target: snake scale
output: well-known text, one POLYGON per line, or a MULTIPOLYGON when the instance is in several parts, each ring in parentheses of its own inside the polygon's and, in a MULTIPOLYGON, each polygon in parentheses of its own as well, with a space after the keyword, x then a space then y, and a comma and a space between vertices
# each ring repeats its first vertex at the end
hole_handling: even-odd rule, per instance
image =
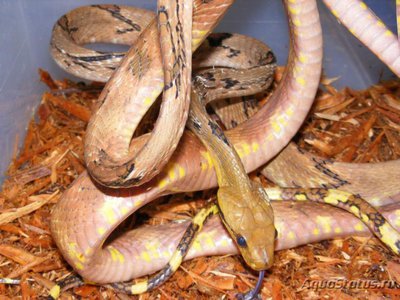
MULTIPOLYGON (((124 100, 122 109, 108 99, 125 88, 119 76, 125 72, 136 73, 131 66, 139 67, 144 78, 149 67, 148 54, 157 52, 155 45, 154 52, 148 50, 157 38, 142 38, 128 55, 103 92, 100 107, 96 113, 96 122, 91 122, 88 129, 88 154, 97 158, 88 158, 88 166, 100 167, 100 171, 92 171, 92 175, 100 182, 105 183, 114 180, 111 185, 115 187, 142 183, 138 188, 117 190, 98 186, 85 174, 81 175, 74 184, 63 196, 53 213, 52 222, 52 233, 65 258, 84 278, 99 283, 122 281, 153 272, 167 262, 178 242, 175 236, 181 237, 182 225, 169 224, 170 231, 160 234, 163 227, 140 229, 126 233, 102 247, 106 238, 126 217, 145 204, 162 195, 184 191, 199 190, 215 186, 216 180, 209 154, 195 137, 188 132, 184 132, 180 143, 174 152, 177 142, 161 161, 173 153, 171 159, 165 167, 150 168, 150 175, 136 174, 134 170, 140 170, 134 158, 112 157, 108 153, 116 146, 126 150, 122 154, 141 153, 141 147, 149 148, 148 144, 152 139, 147 136, 138 138, 131 144, 130 137, 144 112, 143 107, 149 107, 155 99, 147 101, 149 93, 156 97, 162 89, 163 73, 158 71, 153 82, 154 90, 145 89, 138 93, 142 102, 128 106, 129 99, 124 100), (139 112, 139 117, 129 114, 129 121, 134 117, 133 125, 126 126, 127 121, 121 113, 139 112), (107 126, 105 115, 112 112, 117 125, 107 126), (109 129, 112 140, 117 142, 101 141, 104 129, 109 129), (114 136, 120 129, 127 140, 114 136), (109 166, 112 172, 103 172, 101 165, 109 166), (122 163, 123 169, 112 164, 118 159, 122 163), (96 164, 100 158, 106 164, 96 164), (115 82, 117 87, 111 90, 115 82), (159 173, 154 179, 148 179, 159 173)), ((321 31, 315 1, 306 0, 292 1, 287 0, 285 4, 289 13, 290 30, 292 43, 288 63, 282 82, 267 104, 252 119, 225 133, 241 155, 246 171, 251 171, 268 161, 290 140, 308 112, 317 88, 321 69, 322 49, 321 31)), ((361 231, 365 229, 361 225, 344 229, 343 222, 358 222, 339 211, 328 208, 330 232, 324 232, 316 221, 316 214, 324 215, 317 206, 290 204, 273 204, 278 232, 277 248, 297 245, 310 241, 331 237, 335 225, 337 235, 352 232, 356 227, 361 231), (316 229, 312 235, 300 230, 302 225, 316 229), (282 212, 291 216, 282 220, 282 212), (304 214, 312 217, 304 219, 304 214)), ((197 246, 190 250, 188 258, 199 255, 218 254, 236 251, 232 242, 222 231, 216 220, 212 219, 195 242, 197 246), (213 235, 212 246, 206 239, 213 235)), ((196 22, 202 19, 202 10, 209 18, 212 5, 220 9, 221 15, 216 16, 217 21, 232 1, 194 1, 193 46, 197 47, 206 35, 203 29, 196 29, 196 22)), ((85 64, 90 60, 88 55, 80 53, 69 54, 53 40, 53 57, 61 56, 63 64, 72 69, 80 67, 77 72, 90 71, 91 67, 85 64)), ((112 18, 119 16, 118 20, 132 28, 142 27, 127 21, 124 8, 116 6, 98 6, 93 8, 112 18)), ((67 15, 60 20, 54 31, 79 33, 67 15)), ((223 43, 229 42, 229 36, 224 38, 210 39, 207 45, 227 46, 222 48, 229 55, 236 49, 223 43)), ((102 54, 95 61, 119 59, 121 54, 109 56, 102 54)), ((395 205, 387 217, 393 220, 398 212, 395 205)), ((135 31, 116 27, 122 34, 135 31)), ((207 66, 207 62, 199 59, 198 67, 207 66)), ((116 68, 112 65, 107 67, 108 75, 116 68)), ((145 30, 146 34, 152 33, 148 26, 145 30)), ((100 38, 95 41, 107 41, 100 38)))

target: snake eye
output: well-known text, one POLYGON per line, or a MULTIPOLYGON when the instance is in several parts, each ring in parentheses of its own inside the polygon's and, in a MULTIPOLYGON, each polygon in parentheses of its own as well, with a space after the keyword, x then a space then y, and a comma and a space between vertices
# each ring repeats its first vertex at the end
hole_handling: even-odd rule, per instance
POLYGON ((237 240, 236 240, 238 245, 241 247, 247 247, 247 243, 245 238, 243 236, 239 235, 238 237, 237 235, 237 240))
POLYGON ((275 239, 279 238, 278 237, 278 232, 275 228, 275 239))

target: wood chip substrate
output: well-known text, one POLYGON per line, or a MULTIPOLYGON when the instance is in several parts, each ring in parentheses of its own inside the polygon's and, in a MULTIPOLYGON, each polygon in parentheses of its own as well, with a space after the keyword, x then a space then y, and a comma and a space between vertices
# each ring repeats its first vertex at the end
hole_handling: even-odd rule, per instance
MULTIPOLYGON (((23 145, 11 163, 0 193, 0 278, 11 278, 17 280, 7 283, 0 283, 0 299, 32 299, 46 297, 53 284, 73 272, 63 259, 54 244, 49 229, 50 214, 61 195, 85 168, 83 157, 83 143, 86 127, 102 88, 102 84, 90 84, 76 83, 66 80, 54 80, 44 71, 40 70, 40 78, 49 88, 44 94, 36 115, 29 124, 23 145)), ((400 155, 400 81, 391 81, 377 84, 365 90, 358 91, 348 88, 337 90, 331 84, 334 79, 325 79, 321 81, 320 91, 307 121, 296 137, 296 142, 303 148, 322 157, 348 162, 377 162, 398 159, 400 155)), ((329 280, 344 281, 400 281, 400 260, 372 235, 368 237, 351 237, 312 244, 277 252, 274 265, 267 273, 262 290, 262 299, 400 299, 400 289, 389 285, 378 288, 360 288, 355 285, 342 288, 312 286, 308 282, 329 280)), ((114 292, 111 288, 87 285, 63 293, 63 299, 234 299, 237 292, 247 291, 255 285, 257 275, 246 267, 239 256, 200 257, 184 263, 169 281, 156 290, 135 298, 114 292)), ((138 218, 143 218, 140 223, 157 224, 189 218, 215 194, 215 189, 196 193, 167 196, 142 209, 138 218)), ((272 185, 261 175, 255 171, 250 176, 266 185, 272 185)), ((143 130, 148 130, 151 125, 144 123, 143 130)), ((276 76, 278 81, 282 71, 281 67, 276 76)), ((260 105, 267 100, 261 98, 260 105)))

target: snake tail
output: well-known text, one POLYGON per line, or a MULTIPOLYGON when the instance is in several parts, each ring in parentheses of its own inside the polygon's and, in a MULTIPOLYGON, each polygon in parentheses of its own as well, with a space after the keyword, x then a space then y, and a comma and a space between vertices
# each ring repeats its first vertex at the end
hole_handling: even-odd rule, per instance
POLYGON ((135 295, 144 293, 152 290, 158 287, 168 280, 179 267, 181 264, 197 234, 201 230, 203 226, 211 216, 218 213, 218 209, 216 205, 212 205, 211 207, 201 209, 192 220, 188 226, 170 260, 164 268, 150 278, 133 284, 129 282, 111 283, 110 286, 117 290, 130 295, 135 295))
POLYGON ((390 249, 396 254, 400 256, 400 234, 378 210, 358 195, 335 189, 330 189, 314 188, 310 189, 292 188, 267 188, 266 191, 270 200, 284 200, 307 201, 311 201, 329 204, 343 209, 349 212, 358 218, 390 249))
MULTIPOLYGON (((201 209, 193 218, 187 227, 176 249, 166 266, 154 275, 149 278, 136 283, 126 282, 122 282, 110 283, 109 286, 118 291, 130 295, 136 295, 148 292, 160 286, 167 281, 180 266, 189 250, 191 245, 195 239, 196 235, 200 232, 204 225, 211 216, 218 213, 218 207, 214 204, 206 208, 201 209)), ((78 287, 86 283, 79 277, 75 275, 70 275, 51 288, 48 299, 58 299, 61 291, 74 287, 78 287)))

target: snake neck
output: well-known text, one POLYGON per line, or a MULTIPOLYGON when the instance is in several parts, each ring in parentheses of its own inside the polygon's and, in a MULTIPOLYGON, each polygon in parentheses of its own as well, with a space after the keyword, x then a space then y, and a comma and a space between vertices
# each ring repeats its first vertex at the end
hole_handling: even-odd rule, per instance
POLYGON ((188 127, 197 135, 208 151, 212 161, 217 177, 219 187, 229 187, 241 190, 242 193, 251 188, 249 180, 240 158, 221 128, 208 115, 204 107, 200 94, 192 91, 191 110, 190 108, 188 127))

